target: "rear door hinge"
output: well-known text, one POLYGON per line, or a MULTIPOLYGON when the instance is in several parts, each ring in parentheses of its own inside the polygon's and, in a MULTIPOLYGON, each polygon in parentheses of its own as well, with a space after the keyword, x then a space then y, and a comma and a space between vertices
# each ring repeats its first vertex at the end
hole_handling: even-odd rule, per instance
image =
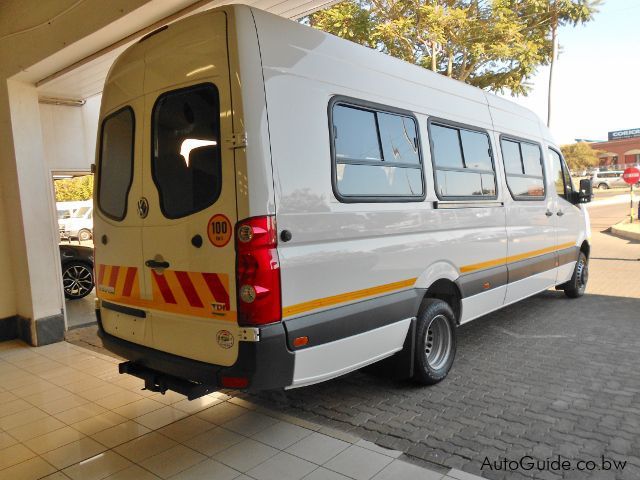
POLYGON ((225 140, 228 147, 232 149, 245 148, 247 145, 247 135, 246 132, 235 133, 225 140))
POLYGON ((258 342, 260 339, 260 332, 259 328, 240 328, 239 333, 239 340, 247 342, 258 342))

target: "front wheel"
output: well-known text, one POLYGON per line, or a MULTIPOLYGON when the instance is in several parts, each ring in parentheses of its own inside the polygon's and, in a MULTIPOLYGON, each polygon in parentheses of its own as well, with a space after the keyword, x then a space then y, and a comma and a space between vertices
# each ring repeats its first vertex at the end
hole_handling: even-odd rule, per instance
POLYGON ((414 373, 413 378, 416 382, 427 385, 434 384, 440 381, 446 377, 454 361, 456 350, 456 328, 455 316, 450 306, 444 301, 437 299, 428 299, 417 319, 416 328, 416 339, 414 363, 414 373))
POLYGON ((87 230, 88 229, 83 229, 78 233, 78 237, 80 241, 87 241, 91 239, 92 237, 91 231, 87 230))
POLYGON ((578 298, 584 295, 588 279, 588 260, 586 256, 583 252, 580 252, 578 260, 576 263, 572 277, 563 287, 566 296, 570 298, 578 298))

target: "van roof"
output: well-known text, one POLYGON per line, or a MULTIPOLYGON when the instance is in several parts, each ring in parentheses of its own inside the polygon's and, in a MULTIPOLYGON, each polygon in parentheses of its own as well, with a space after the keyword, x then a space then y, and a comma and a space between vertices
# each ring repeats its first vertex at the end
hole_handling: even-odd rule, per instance
MULTIPOLYGON (((515 135, 519 133, 525 136, 541 137, 551 143, 555 143, 546 126, 534 112, 512 101, 481 89, 394 57, 271 13, 241 4, 234 4, 215 8, 178 21, 186 22, 198 15, 205 15, 211 11, 249 9, 253 15, 261 44, 272 41, 274 45, 284 42, 287 47, 295 47, 298 52, 302 51, 331 57, 335 60, 369 70, 407 85, 407 89, 399 88, 385 94, 394 96, 393 100, 401 101, 409 109, 418 112, 425 107, 410 91, 415 91, 416 87, 439 91, 445 96, 455 96, 477 104, 489 106, 496 114, 491 119, 498 129, 515 135)), ((112 65, 105 83, 105 91, 108 91, 108 85, 122 75, 131 74, 131 63, 140 63, 140 53, 146 44, 138 42, 124 51, 112 65)), ((290 58, 279 48, 271 48, 270 52, 271 58, 283 68, 313 71, 313 69, 299 58, 290 58)), ((118 107, 124 99, 115 98, 103 98, 103 114, 118 107)), ((262 52, 263 67, 268 68, 269 57, 265 48, 262 52)), ((333 75, 337 72, 326 72, 327 77, 333 75)), ((325 72, 315 72, 323 76, 325 72)))

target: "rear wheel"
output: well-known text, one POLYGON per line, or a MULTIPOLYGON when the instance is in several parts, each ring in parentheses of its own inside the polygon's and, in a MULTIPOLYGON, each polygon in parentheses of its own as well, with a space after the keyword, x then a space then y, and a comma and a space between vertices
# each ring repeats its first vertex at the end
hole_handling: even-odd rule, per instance
POLYGON ((79 299, 88 295, 92 290, 94 286, 92 267, 82 262, 71 262, 63 266, 63 270, 62 274, 65 297, 69 299, 79 299))
POLYGON ((577 298, 583 296, 585 292, 588 279, 588 260, 586 256, 583 252, 580 252, 572 277, 569 282, 563 285, 564 293, 570 298, 577 298))
POLYGON ((605 190, 609 189, 609 185, 605 183, 601 183, 598 185, 598 189, 601 190, 605 190))
POLYGON ((450 306, 444 301, 437 299, 428 299, 417 319, 416 328, 416 344, 414 362, 414 372, 413 379, 419 383, 428 385, 437 383, 446 377, 454 361, 456 350, 455 316, 450 306))

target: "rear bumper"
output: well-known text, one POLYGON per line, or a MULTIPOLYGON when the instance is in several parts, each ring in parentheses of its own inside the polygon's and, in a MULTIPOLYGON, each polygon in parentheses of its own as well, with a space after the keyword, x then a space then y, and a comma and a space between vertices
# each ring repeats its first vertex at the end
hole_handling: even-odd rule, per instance
POLYGON ((294 355, 287 347, 286 334, 282 323, 265 326, 260 329, 260 340, 256 342, 240 342, 237 362, 229 367, 206 363, 167 353, 121 339, 107 333, 102 327, 100 310, 96 310, 100 336, 106 349, 128 360, 128 366, 123 373, 129 373, 142 378, 155 375, 160 379, 167 377, 171 386, 171 380, 180 379, 186 380, 197 386, 205 386, 210 391, 223 387, 222 377, 239 377, 248 379, 248 390, 262 390, 279 389, 289 386, 293 383, 294 355))

